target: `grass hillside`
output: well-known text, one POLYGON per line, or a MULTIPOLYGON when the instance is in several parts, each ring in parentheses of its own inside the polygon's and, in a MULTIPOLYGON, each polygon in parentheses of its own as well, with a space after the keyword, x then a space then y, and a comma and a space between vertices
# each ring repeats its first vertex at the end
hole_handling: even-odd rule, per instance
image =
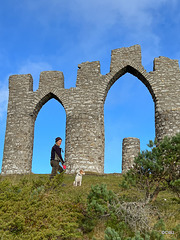
POLYGON ((83 176, 82 187, 73 187, 74 175, 62 174, 57 176, 53 181, 49 181, 49 175, 42 175, 34 174, 28 175, 0 176, 0 240, 15 239, 81 239, 85 240, 92 239, 96 240, 113 239, 178 239, 180 236, 178 230, 180 225, 179 201, 174 194, 169 191, 161 192, 154 203, 149 207, 153 210, 150 214, 150 220, 151 224, 159 235, 153 233, 149 234, 149 238, 143 233, 138 237, 134 230, 129 227, 125 219, 117 216, 112 207, 109 211, 110 199, 103 200, 104 196, 97 187, 96 191, 100 193, 100 200, 94 197, 88 197, 92 190, 91 185, 107 186, 107 191, 111 190, 116 196, 119 202, 137 202, 142 201, 144 197, 144 193, 135 188, 124 190, 119 185, 122 181, 122 174, 112 174, 96 175, 88 173, 83 176), (108 228, 110 234, 105 236, 105 232, 108 228), (106 209, 101 215, 102 205, 106 209), (115 237, 117 231, 122 238, 115 237), (93 199, 91 203, 87 200, 93 199), (94 210, 98 205, 99 209, 94 210))

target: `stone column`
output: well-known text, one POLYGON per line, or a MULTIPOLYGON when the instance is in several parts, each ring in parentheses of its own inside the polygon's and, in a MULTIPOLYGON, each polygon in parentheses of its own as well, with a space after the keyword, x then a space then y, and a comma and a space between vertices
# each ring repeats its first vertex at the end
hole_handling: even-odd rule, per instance
POLYGON ((168 109, 170 110, 160 111, 156 110, 155 116, 156 130, 156 137, 158 141, 164 140, 162 139, 166 136, 167 136, 171 137, 177 133, 180 132, 180 108, 178 109, 173 108, 175 109, 173 110, 168 109))
POLYGON ((154 58, 153 84, 152 82, 156 96, 155 105, 155 115, 156 137, 159 142, 166 136, 170 137, 174 135, 180 131, 180 77, 180 73, 178 60, 174 60, 164 57, 154 58))
POLYGON ((18 75, 10 76, 9 81, 9 97, 7 119, 6 130, 3 159, 1 175, 12 174, 26 174, 31 172, 32 158, 33 149, 34 127, 34 121, 33 116, 30 115, 30 102, 29 95, 32 90, 33 92, 33 81, 31 75, 18 75))
POLYGON ((104 139, 101 124, 101 120, 100 116, 93 113, 92 114, 88 113, 81 113, 67 116, 66 123, 66 142, 65 159, 67 164, 67 168, 66 173, 74 173, 78 169, 83 169, 87 172, 91 172, 104 173, 104 139))
POLYGON ((91 172, 102 173, 104 172, 104 120, 103 103, 100 96, 101 92, 99 89, 102 84, 100 70, 100 63, 97 61, 93 62, 86 62, 78 65, 78 69, 76 85, 76 89, 70 89, 69 91, 70 95, 68 99, 66 110, 67 115, 66 118, 66 142, 65 159, 67 163, 67 173, 74 173, 78 169, 83 169, 87 172, 91 172))
POLYGON ((137 138, 128 137, 123 139, 122 148, 122 173, 126 173, 133 165, 134 161, 134 159, 140 152, 140 140, 137 138))

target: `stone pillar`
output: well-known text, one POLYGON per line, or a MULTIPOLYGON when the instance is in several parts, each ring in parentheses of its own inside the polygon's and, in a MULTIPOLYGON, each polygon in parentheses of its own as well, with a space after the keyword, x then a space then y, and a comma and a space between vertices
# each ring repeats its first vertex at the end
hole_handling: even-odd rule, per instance
POLYGON ((101 121, 100 117, 98 115, 86 113, 75 114, 68 116, 67 114, 66 125, 66 141, 65 158, 67 167, 66 172, 69 173, 74 173, 78 169, 83 169, 87 172, 91 172, 102 173, 104 172, 104 136, 102 132, 101 121))
POLYGON ((123 139, 122 150, 122 173, 126 173, 133 165, 134 161, 134 159, 140 152, 140 140, 137 138, 128 137, 123 139))
POLYGON ((156 94, 155 107, 155 117, 156 137, 159 142, 166 136, 170 137, 174 135, 180 131, 180 103, 179 99, 180 93, 180 73, 178 60, 174 60, 164 57, 154 58, 153 80, 154 82, 154 90, 156 94))
POLYGON ((171 137, 177 133, 180 132, 180 107, 179 109, 175 109, 175 107, 173 110, 169 110, 161 111, 156 110, 155 115, 156 137, 158 141, 164 140, 162 139, 166 136, 167 136, 171 137))
POLYGON ((78 169, 83 169, 87 172, 91 172, 102 173, 104 172, 104 118, 103 103, 99 95, 100 95, 101 91, 98 91, 100 84, 102 85, 101 79, 100 68, 100 63, 97 61, 93 62, 86 62, 78 65, 78 69, 76 85, 76 89, 70 89, 69 92, 71 95, 67 104, 66 111, 67 114, 66 119, 66 142, 65 157, 67 169, 66 172, 69 173, 74 173, 78 169))
POLYGON ((6 130, 3 159, 1 175, 12 174, 26 174, 31 172, 32 160, 33 147, 34 129, 34 121, 33 116, 31 116, 29 111, 30 105, 29 94, 33 89, 33 81, 31 75, 18 75, 10 76, 9 81, 9 97, 7 119, 6 130))

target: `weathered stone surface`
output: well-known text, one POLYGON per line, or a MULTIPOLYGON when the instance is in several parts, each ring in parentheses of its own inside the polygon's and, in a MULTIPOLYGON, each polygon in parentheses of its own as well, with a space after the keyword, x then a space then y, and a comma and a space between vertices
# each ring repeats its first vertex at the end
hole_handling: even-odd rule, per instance
POLYGON ((123 139, 122 150, 122 173, 124 173, 128 171, 129 169, 133 167, 134 162, 134 158, 137 157, 140 152, 140 140, 138 138, 134 138, 128 137, 130 138, 125 138, 123 139))
MULTIPOLYGON (((74 173, 77 168, 84 168, 85 171, 91 171, 100 173, 104 173, 104 103, 109 90, 114 83, 123 75, 128 72, 137 77, 146 86, 150 93, 154 102, 155 108, 155 120, 156 136, 159 142, 166 135, 172 136, 180 131, 180 73, 178 61, 164 57, 154 58, 154 70, 148 73, 141 64, 141 49, 139 44, 131 47, 112 50, 110 72, 105 75, 101 74, 99 61, 80 63, 77 75, 76 88, 64 89, 64 77, 62 72, 56 71, 41 72, 38 91, 33 92, 33 80, 31 74, 23 75, 14 75, 9 77, 9 97, 7 119, 6 131, 2 169, 1 174, 23 174, 31 172, 34 134, 34 124, 39 111, 46 102, 53 98, 60 102, 66 111, 66 128, 65 157, 67 168, 67 173, 74 173)), ((125 166, 127 160, 123 157, 123 165, 125 166)))

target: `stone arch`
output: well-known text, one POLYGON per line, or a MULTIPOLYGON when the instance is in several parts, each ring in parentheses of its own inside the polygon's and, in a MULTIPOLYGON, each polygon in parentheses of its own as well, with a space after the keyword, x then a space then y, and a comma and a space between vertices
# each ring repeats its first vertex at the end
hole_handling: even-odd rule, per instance
POLYGON ((62 101, 55 93, 51 92, 48 93, 44 94, 39 96, 38 100, 35 103, 33 107, 33 109, 32 114, 34 118, 34 122, 36 119, 38 114, 41 109, 47 102, 53 98, 59 102, 63 107, 66 113, 66 110, 62 101))
POLYGON ((65 150, 65 143, 66 135, 65 137, 66 117, 66 112, 61 100, 57 96, 51 92, 45 95, 39 100, 34 109, 34 125, 33 129, 34 131, 33 136, 34 134, 33 141, 33 147, 32 151, 33 153, 32 158, 32 162, 31 171, 34 173, 40 173, 42 174, 51 172, 51 167, 49 163, 50 159, 50 155, 51 147, 53 146, 55 137, 59 136, 63 138, 63 143, 61 147, 65 150), (61 127, 57 129, 57 124, 54 124, 54 120, 57 121, 57 118, 61 127), (38 144, 42 138, 44 142, 43 145, 38 144))
MULTIPOLYGON (((151 110, 150 112, 152 117, 150 122, 152 125, 153 132, 155 129, 155 125, 153 120, 154 116, 153 112, 155 108, 155 104, 154 104, 156 99, 151 85, 147 79, 148 79, 146 75, 137 70, 134 66, 127 65, 119 70, 117 70, 116 74, 114 71, 113 75, 110 71, 109 76, 110 76, 107 82, 105 90, 104 99, 104 110, 105 108, 105 101, 109 91, 110 91, 112 86, 122 77, 128 73, 133 77, 135 81, 140 80, 139 84, 144 85, 144 91, 148 96, 151 103, 151 110)), ((117 166, 115 170, 119 167, 120 161, 122 164, 122 170, 126 170, 127 166, 126 165, 131 164, 127 161, 128 157, 126 157, 126 162, 124 165, 123 159, 122 157, 122 161, 116 152, 116 156, 118 156, 118 164, 116 161, 117 166)), ((139 137, 139 135, 135 135, 135 136, 129 134, 133 134, 131 133, 126 134, 128 133, 126 132, 124 133, 119 132, 118 134, 120 133, 120 137, 118 141, 119 144, 121 144, 122 139, 123 134, 127 136, 128 134, 129 135, 128 139, 138 139, 134 137, 139 137)), ((133 148, 134 144, 136 146, 132 140, 132 145, 130 140, 130 142, 130 148, 131 150, 136 152, 138 148, 133 148)), ((110 148, 108 151, 111 156, 114 150, 112 146, 111 151, 110 153, 110 148)), ((105 143, 105 152, 106 151, 106 147, 110 143, 107 140, 107 145, 105 143)), ((104 159, 104 161, 107 161, 107 156, 109 156, 105 154, 104 159)), ((119 117, 115 117, 116 121, 119 117)), ((107 139, 107 135, 105 135, 105 139, 107 139)), ((122 154, 123 152, 123 147, 125 146, 122 146, 122 154)), ((139 114, 143 113, 141 109, 141 111, 139 114)), ((140 126, 140 133, 142 128, 140 126)), ((144 129, 144 134, 146 131, 146 129, 144 129)), ((111 133, 111 138, 113 135, 111 131, 111 133)), ((117 93, 117 98, 115 99, 118 99, 118 95, 117 93)), ((105 129, 106 124, 105 123, 104 127, 105 129)), ((104 118, 105 116, 105 111, 104 113, 104 118)), ((108 130, 104 132, 108 132, 108 130)), ((139 146, 140 148, 140 144, 139 142, 139 146)), ((116 86, 113 87, 116 88, 116 86)), ((130 121, 133 122, 133 121, 134 120, 130 121)), ((120 122, 120 117, 119 120, 120 122)), ((116 138, 117 140, 117 135, 116 138)))
POLYGON ((103 102, 105 102, 108 92, 113 84, 122 76, 127 73, 129 73, 136 77, 146 86, 148 90, 151 95, 154 102, 155 104, 156 102, 156 98, 155 93, 152 86, 150 82, 151 82, 151 76, 146 72, 142 66, 142 64, 139 68, 128 64, 128 65, 121 67, 119 70, 111 72, 106 75, 106 83, 104 91, 103 100, 103 102))
MULTIPOLYGON (((33 140, 32 153, 34 150, 34 146, 35 128, 35 123, 38 115, 40 111, 43 107, 48 102, 52 99, 54 99, 62 106, 65 111, 65 119, 66 117, 66 110, 63 103, 63 98, 62 94, 60 97, 59 95, 52 91, 46 91, 38 90, 35 94, 34 99, 37 99, 35 100, 32 108, 33 126, 33 140)), ((32 165, 33 163, 33 156, 32 159, 31 163, 32 165)), ((33 164, 30 169, 32 170, 32 168, 33 164)), ((65 120, 66 122, 66 119, 65 120)), ((34 156, 34 153, 33 154, 34 156)))

